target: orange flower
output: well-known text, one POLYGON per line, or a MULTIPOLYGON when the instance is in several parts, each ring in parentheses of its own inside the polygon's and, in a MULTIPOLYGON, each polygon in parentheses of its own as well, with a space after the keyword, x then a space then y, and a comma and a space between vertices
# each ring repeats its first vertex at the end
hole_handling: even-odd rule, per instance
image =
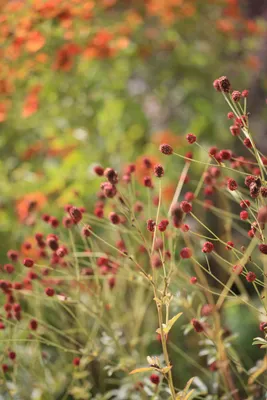
POLYGON ((255 71, 259 71, 261 66, 261 62, 258 56, 254 55, 251 55, 247 57, 245 61, 247 66, 253 70, 255 71))
POLYGON ((136 164, 136 176, 137 180, 141 183, 143 183, 143 178, 146 176, 151 176, 153 173, 153 166, 161 161, 160 160, 160 159, 154 156, 149 156, 147 157, 150 161, 152 165, 152 168, 148 169, 145 165, 143 161, 143 160, 145 156, 142 155, 137 158, 136 161, 135 166, 136 164))
POLYGON ((26 249, 25 246, 22 245, 20 251, 21 255, 26 258, 26 257, 29 258, 33 259, 35 262, 40 258, 39 255, 39 250, 36 246, 36 241, 34 237, 30 237, 26 238, 25 242, 29 243, 33 246, 29 249, 26 249))
POLYGON ((6 120, 7 111, 7 107, 6 103, 0 103, 0 122, 2 122, 6 120))
POLYGON ((165 131, 159 132, 153 135, 152 139, 153 143, 157 144, 159 147, 159 145, 164 143, 168 144, 174 148, 181 147, 181 146, 183 143, 183 139, 172 132, 167 130, 165 131))
POLYGON ((30 52, 36 52, 42 48, 45 44, 45 38, 40 32, 36 31, 31 31, 28 36, 27 39, 25 46, 27 51, 30 52))
POLYGON ((27 223, 28 218, 30 217, 32 212, 41 210, 45 205, 47 202, 47 197, 41 192, 34 192, 28 194, 17 200, 16 205, 16 211, 20 222, 25 223, 27 223))
POLYGON ((68 71, 73 67, 73 56, 77 54, 81 51, 79 46, 74 43, 69 43, 71 44, 66 44, 61 47, 62 48, 58 50, 55 62, 53 66, 53 68, 57 70, 68 71))
POLYGON ((29 117, 37 111, 39 107, 39 102, 38 95, 41 88, 41 86, 39 85, 37 85, 33 87, 30 92, 26 97, 24 101, 22 113, 22 117, 25 118, 29 117))
POLYGON ((176 188, 174 184, 169 184, 165 186, 164 186, 162 190, 162 195, 163 199, 170 202, 171 201, 172 201, 175 191, 176 188))
POLYGON ((11 82, 6 79, 0 79, 0 94, 8 95, 9 94, 13 91, 13 87, 11 83, 11 82))

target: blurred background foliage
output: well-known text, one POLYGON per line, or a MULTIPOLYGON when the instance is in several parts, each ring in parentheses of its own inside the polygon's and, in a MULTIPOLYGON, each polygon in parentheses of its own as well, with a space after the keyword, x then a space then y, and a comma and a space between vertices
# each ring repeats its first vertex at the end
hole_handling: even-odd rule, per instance
MULTIPOLYGON (((57 212, 57 207, 73 201, 80 195, 90 208, 90 196, 98 189, 92 171, 95 162, 120 168, 126 163, 148 153, 158 159, 158 144, 165 142, 172 144, 178 152, 185 153, 183 137, 186 132, 193 132, 205 143, 223 146, 229 138, 228 128, 225 123, 225 111, 212 86, 213 79, 222 74, 228 75, 238 85, 237 89, 250 88, 252 99, 253 119, 257 128, 259 141, 266 133, 258 118, 265 105, 264 91, 266 87, 267 51, 266 20, 267 6, 261 1, 215 0, 96 0, 60 0, 2 1, 0 15, 1 64, 0 69, 0 173, 0 239, 4 249, 14 247, 36 222, 29 210, 34 203, 36 210, 57 212)), ((181 168, 178 160, 172 168, 174 177, 180 174, 181 168)), ((166 187, 166 193, 172 193, 172 187, 166 187)), ((6 257, 3 251, 0 262, 6 257)))

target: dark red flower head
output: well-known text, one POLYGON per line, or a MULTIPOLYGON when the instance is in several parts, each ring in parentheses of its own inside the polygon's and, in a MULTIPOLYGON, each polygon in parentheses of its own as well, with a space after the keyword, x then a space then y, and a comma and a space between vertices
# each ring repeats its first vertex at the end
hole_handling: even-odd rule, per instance
POLYGON ((114 185, 118 183, 118 175, 116 171, 114 169, 110 168, 106 168, 104 172, 104 176, 107 178, 110 183, 114 185))
POLYGON ((186 247, 184 248, 180 251, 180 257, 183 259, 187 259, 191 258, 192 254, 192 250, 190 248, 186 247))
POLYGON ((147 230, 151 232, 155 232, 154 231, 156 225, 156 222, 154 220, 150 219, 148 220, 147 221, 147 230))
POLYGON ((197 136, 192 133, 188 133, 186 136, 187 141, 190 145, 191 144, 195 143, 197 139, 196 137, 197 136))
POLYGON ((231 96, 233 100, 233 101, 238 102, 241 98, 242 95, 240 91, 233 91, 231 95, 231 96))
POLYGON ((158 385, 160 381, 160 377, 156 374, 152 374, 150 377, 150 380, 153 384, 158 385))
POLYGON ((82 219, 82 214, 79 208, 72 206, 71 208, 70 206, 69 212, 70 216, 75 224, 79 223, 82 219))
POLYGON ((160 150, 162 154, 167 155, 171 155, 173 152, 173 148, 168 144, 161 144, 159 150, 160 150))
POLYGON ((230 82, 226 76, 222 76, 215 81, 214 82, 214 86, 217 91, 221 91, 227 93, 229 93, 231 89, 231 85, 230 82))
POLYGON ((104 168, 100 166, 95 166, 94 169, 95 174, 99 176, 103 176, 104 172, 104 168))
POLYGON ((193 318, 191 321, 191 323, 193 326, 194 330, 198 333, 200 333, 204 331, 204 329, 203 324, 199 321, 197 319, 193 318))
POLYGON ((34 262, 33 260, 29 258, 25 258, 23 262, 23 265, 29 268, 33 267, 34 263, 34 262))
POLYGON ((182 201, 180 204, 180 206, 181 210, 185 213, 190 213, 192 210, 192 206, 189 202, 185 201, 182 201))
POLYGON ((260 252, 264 254, 267 254, 267 244, 260 244, 259 247, 260 252))
POLYGON ((253 272, 249 271, 246 276, 246 280, 249 282, 254 282, 256 278, 256 274, 253 272))
POLYGON ((214 247, 213 243, 209 242, 205 242, 202 248, 202 252, 205 253, 211 253, 213 251, 214 247))
POLYGON ((159 178, 163 177, 164 173, 164 170, 162 165, 160 164, 156 164, 154 167, 154 175, 159 178))

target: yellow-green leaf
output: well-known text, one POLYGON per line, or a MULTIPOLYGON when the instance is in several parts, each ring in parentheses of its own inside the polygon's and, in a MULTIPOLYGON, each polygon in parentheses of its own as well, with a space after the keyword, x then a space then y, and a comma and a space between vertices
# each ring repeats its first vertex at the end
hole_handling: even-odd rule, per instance
POLYGON ((163 368, 160 370, 163 374, 166 374, 171 370, 172 366, 167 366, 163 368))
POLYGON ((165 326, 163 326, 163 330, 165 334, 168 334, 174 324, 180 317, 183 313, 181 313, 183 312, 179 313, 173 317, 173 318, 169 320, 167 325, 165 326))
POLYGON ((133 374, 145 372, 154 370, 154 368, 152 367, 142 367, 144 368, 139 368, 135 369, 128 374, 132 375, 133 374))

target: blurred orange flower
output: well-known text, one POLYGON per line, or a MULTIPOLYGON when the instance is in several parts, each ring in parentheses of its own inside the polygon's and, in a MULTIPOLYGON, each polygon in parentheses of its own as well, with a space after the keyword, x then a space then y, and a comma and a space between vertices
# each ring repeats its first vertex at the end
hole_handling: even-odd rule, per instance
POLYGON ((168 144, 174 148, 174 151, 178 146, 178 148, 182 146, 183 144, 183 138, 182 138, 176 134, 168 130, 164 131, 158 132, 152 135, 152 142, 159 146, 159 145, 164 143, 168 144))
POLYGON ((45 205, 47 202, 47 197, 41 192, 35 192, 25 195, 16 201, 16 211, 20 222, 24 222, 25 223, 32 212, 41 210, 45 205))
POLYGON ((45 38, 40 32, 36 31, 30 31, 26 40, 25 47, 28 52, 36 52, 42 48, 45 44, 45 38))

